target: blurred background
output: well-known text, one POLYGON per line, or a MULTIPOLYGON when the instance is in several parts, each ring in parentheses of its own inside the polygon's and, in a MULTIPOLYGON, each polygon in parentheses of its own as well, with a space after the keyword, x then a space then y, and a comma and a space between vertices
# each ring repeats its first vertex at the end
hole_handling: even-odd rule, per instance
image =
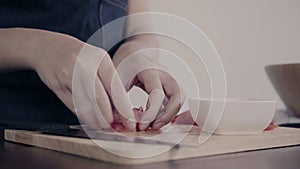
MULTIPOLYGON (((215 46, 220 56, 223 63, 227 79, 228 97, 233 98, 264 99, 274 99, 278 100, 278 111, 275 116, 275 122, 280 123, 300 121, 286 110, 284 105, 275 91, 269 80, 265 71, 265 66, 273 64, 290 63, 300 63, 300 0, 183 0, 148 0, 151 11, 173 14, 186 19, 201 29, 209 38, 215 46)), ((164 38, 160 38, 161 47, 178 55, 188 63, 194 64, 188 57, 194 54, 181 44, 172 39, 164 38)), ((200 86, 201 97, 209 97, 210 93, 209 89, 210 87, 204 67, 195 64, 194 71, 198 75, 197 79, 200 86)), ((189 81, 183 72, 178 74, 180 81, 184 81, 183 87, 189 97, 192 91, 189 93, 189 81)), ((176 72, 176 66, 172 62, 169 67, 176 72)))

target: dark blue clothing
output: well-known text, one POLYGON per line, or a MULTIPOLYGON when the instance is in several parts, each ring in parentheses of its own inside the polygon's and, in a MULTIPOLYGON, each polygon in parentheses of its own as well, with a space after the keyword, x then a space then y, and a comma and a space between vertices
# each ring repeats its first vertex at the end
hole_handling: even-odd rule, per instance
MULTIPOLYGON (((0 28, 12 28, 17 27, 41 29, 67 34, 75 37, 83 41, 87 41, 91 35, 104 25, 127 14, 127 0, 0 0, 0 28)), ((35 72, 31 71, 16 71, 18 72, 0 73, 0 119, 14 120, 39 121, 47 121, 63 123, 76 123, 77 119, 47 86, 46 87, 35 72)), ((120 27, 120 31, 123 31, 123 27, 120 27)))

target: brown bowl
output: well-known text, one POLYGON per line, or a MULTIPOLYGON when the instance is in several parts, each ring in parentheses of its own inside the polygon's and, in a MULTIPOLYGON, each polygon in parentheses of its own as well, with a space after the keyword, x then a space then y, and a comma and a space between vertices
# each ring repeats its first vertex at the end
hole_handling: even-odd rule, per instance
POLYGON ((300 63, 298 64, 289 64, 275 65, 271 65, 266 67, 266 71, 274 87, 288 109, 289 109, 293 112, 298 116, 300 117, 300 63))

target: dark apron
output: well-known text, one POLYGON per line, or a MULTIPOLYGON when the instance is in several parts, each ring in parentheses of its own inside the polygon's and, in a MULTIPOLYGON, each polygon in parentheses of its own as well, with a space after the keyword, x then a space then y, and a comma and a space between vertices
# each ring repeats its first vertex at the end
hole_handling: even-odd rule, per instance
MULTIPOLYGON (((127 14, 127 0, 2 0, 0 3, 0 28, 10 28, 17 27, 41 29, 67 34, 75 37, 83 41, 87 41, 89 37, 104 25, 127 14)), ((18 72, 0 73, 0 120, 33 121, 40 121, 73 124, 79 123, 77 119, 74 115, 40 79, 35 71, 16 71, 18 72)), ((117 45, 110 53, 112 55, 118 47, 117 45)), ((120 31, 123 31, 124 25, 120 25, 120 31)))

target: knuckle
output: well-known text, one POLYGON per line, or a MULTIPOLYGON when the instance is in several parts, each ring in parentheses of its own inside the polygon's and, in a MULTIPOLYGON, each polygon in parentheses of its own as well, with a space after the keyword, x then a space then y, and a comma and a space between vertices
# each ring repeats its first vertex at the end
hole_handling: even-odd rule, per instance
POLYGON ((62 85, 58 82, 56 81, 52 81, 54 82, 49 82, 48 85, 51 90, 56 93, 62 93, 64 89, 62 85))
POLYGON ((102 48, 97 48, 99 54, 101 54, 105 59, 105 57, 110 58, 110 56, 108 52, 102 48))

